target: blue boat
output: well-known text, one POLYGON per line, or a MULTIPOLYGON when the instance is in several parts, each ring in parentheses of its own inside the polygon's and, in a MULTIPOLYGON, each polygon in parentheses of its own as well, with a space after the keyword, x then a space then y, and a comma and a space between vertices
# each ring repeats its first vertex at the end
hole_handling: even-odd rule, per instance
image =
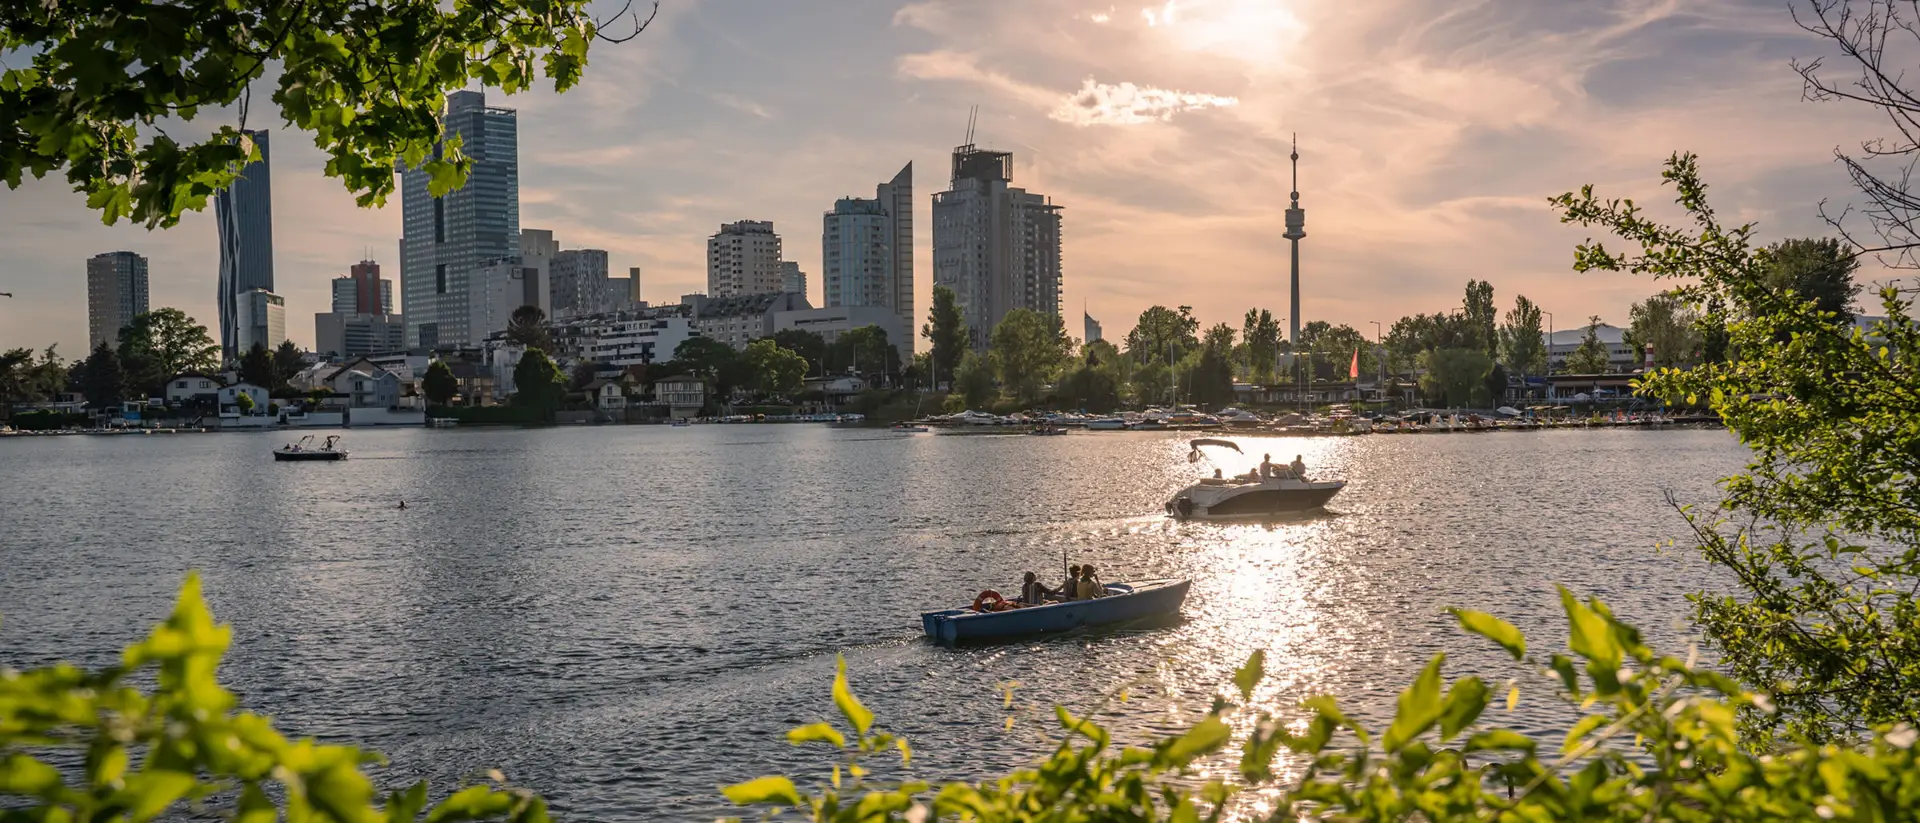
POLYGON ((922 613, 923 628, 929 639, 946 644, 1068 631, 1082 627, 1112 625, 1177 616, 1189 589, 1190 580, 1163 579, 1106 584, 1107 596, 1090 600, 1065 602, 1000 611, 975 612, 971 607, 922 613))

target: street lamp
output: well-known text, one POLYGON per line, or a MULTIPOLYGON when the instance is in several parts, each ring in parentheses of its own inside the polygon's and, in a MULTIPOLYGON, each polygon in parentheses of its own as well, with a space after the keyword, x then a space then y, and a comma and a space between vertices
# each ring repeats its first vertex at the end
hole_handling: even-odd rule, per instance
POLYGON ((1376 359, 1380 374, 1378 390, 1385 394, 1385 370, 1383 336, 1383 325, 1378 321, 1367 321, 1376 326, 1376 359))
POLYGON ((1546 340, 1546 370, 1547 384, 1546 389, 1547 399, 1552 400, 1554 396, 1554 390, 1551 381, 1552 367, 1553 327, 1553 313, 1542 309, 1542 314, 1546 316, 1549 328, 1546 340))

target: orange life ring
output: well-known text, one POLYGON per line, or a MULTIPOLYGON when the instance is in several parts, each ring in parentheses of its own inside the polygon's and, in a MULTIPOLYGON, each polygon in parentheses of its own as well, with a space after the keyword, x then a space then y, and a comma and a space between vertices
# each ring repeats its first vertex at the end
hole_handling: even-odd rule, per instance
POLYGON ((995 611, 1001 610, 1005 603, 1005 599, 995 590, 985 590, 977 596, 972 605, 972 610, 976 612, 995 611), (983 603, 990 600, 992 604, 989 608, 983 608, 983 603))

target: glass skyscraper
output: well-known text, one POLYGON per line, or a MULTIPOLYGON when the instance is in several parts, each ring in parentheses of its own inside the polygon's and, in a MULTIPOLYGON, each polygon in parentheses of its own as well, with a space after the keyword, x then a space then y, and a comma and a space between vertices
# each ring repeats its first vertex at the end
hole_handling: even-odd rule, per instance
POLYGON ((437 199, 429 193, 429 175, 418 169, 402 169, 403 236, 400 242, 402 306, 409 348, 472 344, 489 330, 468 329, 471 274, 485 263, 519 254, 517 118, 515 110, 487 106, 482 92, 462 91, 449 94, 443 121, 447 133, 461 136, 461 152, 474 161, 467 184, 437 199))
POLYGON ((270 146, 268 133, 264 130, 247 130, 246 134, 259 149, 260 159, 246 165, 231 186, 214 195, 220 250, 217 304, 223 354, 230 359, 241 356, 236 301, 238 296, 256 289, 272 291, 274 287, 273 229, 271 201, 270 146))

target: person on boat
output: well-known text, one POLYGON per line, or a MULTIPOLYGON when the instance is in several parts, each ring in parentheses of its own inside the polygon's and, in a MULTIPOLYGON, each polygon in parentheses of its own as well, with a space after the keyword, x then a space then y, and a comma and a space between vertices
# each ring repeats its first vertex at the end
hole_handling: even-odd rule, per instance
POLYGON ((1223 479, 1223 474, 1222 469, 1216 468, 1213 475, 1214 479, 1223 479))
POLYGON ((1028 571, 1024 576, 1019 604, 1023 606, 1032 606, 1043 605, 1054 595, 1054 591, 1038 582, 1036 573, 1028 571))
POLYGON ((1078 600, 1077 591, 1082 568, 1079 564, 1071 565, 1066 578, 1061 587, 1055 591, 1055 595, 1061 600, 1078 600))
POLYGON ((1105 596, 1107 593, 1104 586, 1099 580, 1094 566, 1089 564, 1081 567, 1079 580, 1075 593, 1074 600, 1090 600, 1105 596))
POLYGON ((1302 481, 1306 481, 1306 467, 1301 455, 1296 455, 1296 457, 1289 466, 1295 478, 1302 481))
POLYGON ((1262 480, 1271 478, 1274 474, 1274 464, 1272 463, 1270 454, 1263 454, 1263 459, 1259 467, 1259 475, 1262 480))

